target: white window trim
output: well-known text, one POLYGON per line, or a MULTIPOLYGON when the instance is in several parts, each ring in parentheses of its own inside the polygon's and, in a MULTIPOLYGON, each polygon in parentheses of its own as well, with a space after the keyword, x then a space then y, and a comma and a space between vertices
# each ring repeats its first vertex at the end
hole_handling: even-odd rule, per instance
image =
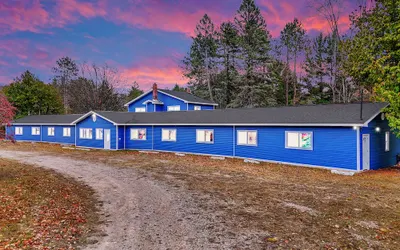
POLYGON ((31 135, 40 135, 41 131, 40 132, 40 127, 31 127, 31 135), (36 130, 37 128, 39 132, 38 133, 34 133, 34 128, 36 132, 36 130))
POLYGON ((93 139, 93 132, 92 128, 79 128, 79 138, 82 139, 86 139, 90 140, 93 139), (81 133, 81 129, 82 131, 85 130, 89 130, 87 131, 92 130, 91 136, 92 135, 90 138, 88 137, 89 138, 83 137, 80 135, 84 133, 81 133))
POLYGON ((48 127, 47 130, 48 133, 46 134, 49 136, 55 136, 55 127, 48 127), (51 130, 53 133, 50 133, 51 130))
POLYGON ((103 128, 96 128, 95 131, 95 139, 98 140, 103 140, 104 138, 104 132, 103 128), (101 138, 97 135, 99 135, 98 131, 101 131, 101 138))
POLYGON ((177 130, 175 129, 162 129, 161 134, 161 140, 167 142, 176 142, 177 140, 177 130), (162 135, 163 135, 163 131, 165 130, 174 130, 175 132, 175 138, 174 140, 170 140, 164 139, 162 135))
POLYGON ((147 129, 145 128, 131 128, 130 131, 130 140, 137 141, 146 141, 147 139, 147 129), (145 138, 143 139, 135 138, 137 139, 133 138, 132 137, 132 130, 138 130, 138 134, 139 132, 139 130, 144 130, 145 132, 145 138))
MULTIPOLYGON (((285 131, 285 148, 288 149, 302 150, 313 151, 314 147, 314 135, 312 131, 285 131), (298 133, 300 137, 300 135, 302 133, 311 133, 311 148, 292 147, 289 147, 288 144, 288 133, 298 133)), ((300 140, 300 138, 299 137, 299 142, 300 140)))
POLYGON ((63 127, 63 137, 71 137, 71 128, 69 127, 63 127), (68 133, 64 133, 67 131, 68 131, 68 133))
POLYGON ((194 105, 194 110, 199 111, 197 110, 201 110, 201 106, 199 105, 194 105), (196 109, 197 108, 199 109, 196 109))
POLYGON ((390 132, 385 132, 385 152, 389 152, 390 150, 390 132))
POLYGON ((180 105, 170 105, 172 106, 167 106, 167 111, 180 111, 180 105), (175 109, 176 108, 178 109, 175 109))
POLYGON ((23 135, 23 127, 15 127, 15 135, 23 135))
POLYGON ((141 113, 146 112, 146 107, 135 107, 135 112, 141 113), (144 111, 139 111, 139 110, 143 110, 144 111))
MULTIPOLYGON (((214 144, 215 138, 215 136, 214 129, 196 129, 196 143, 205 144, 214 144), (207 131, 211 131, 213 136, 213 141, 199 141, 197 135, 198 135, 198 131, 202 131, 206 132, 207 131)), ((205 137, 205 134, 204 135, 205 137)))
POLYGON ((253 146, 257 147, 258 145, 258 130, 237 130, 236 139, 237 137, 237 145, 244 146, 253 146), (248 136, 248 132, 255 132, 256 134, 256 144, 248 144, 248 136), (239 132, 246 132, 246 141, 247 143, 243 144, 245 143, 239 143, 239 132))

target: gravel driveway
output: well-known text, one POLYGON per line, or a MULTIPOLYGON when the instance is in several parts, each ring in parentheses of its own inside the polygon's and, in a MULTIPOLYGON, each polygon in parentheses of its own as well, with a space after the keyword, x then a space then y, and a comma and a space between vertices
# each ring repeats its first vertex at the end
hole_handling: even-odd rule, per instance
POLYGON ((209 239, 212 234, 206 230, 208 222, 206 216, 194 204, 192 196, 153 180, 144 173, 139 172, 133 168, 121 168, 67 158, 48 155, 36 152, 0 151, 0 157, 18 160, 24 163, 33 164, 60 172, 82 181, 93 188, 97 193, 99 200, 103 203, 102 210, 102 216, 105 222, 102 227, 105 236, 94 240, 99 241, 86 249, 217 249, 230 248, 222 244, 211 243, 209 239))

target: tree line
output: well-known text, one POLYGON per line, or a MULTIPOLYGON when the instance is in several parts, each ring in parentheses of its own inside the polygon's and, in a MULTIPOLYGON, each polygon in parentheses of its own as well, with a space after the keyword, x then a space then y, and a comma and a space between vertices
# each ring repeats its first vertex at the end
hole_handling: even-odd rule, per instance
POLYGON ((52 70, 53 75, 50 82, 46 84, 30 71, 26 71, 12 81, 10 85, 4 87, 1 91, 13 105, 16 109, 16 119, 28 115, 68 114, 72 113, 77 114, 85 113, 92 110, 99 110, 122 111, 124 103, 144 93, 136 82, 132 83, 129 91, 122 91, 117 87, 124 83, 117 69, 111 67, 106 64, 102 65, 83 63, 79 64, 69 57, 64 57, 57 60, 52 70))
POLYGON ((350 30, 340 34, 339 23, 345 5, 342 0, 309 0, 308 5, 330 25, 327 34, 322 33, 314 37, 309 37, 307 31, 301 21, 296 18, 286 24, 280 33, 279 38, 272 38, 264 18, 254 0, 243 0, 232 21, 227 21, 217 27, 206 13, 196 26, 190 49, 183 60, 182 67, 184 74, 189 80, 188 84, 195 95, 212 100, 223 108, 258 107, 305 104, 346 103, 361 101, 386 101, 392 104, 386 111, 391 126, 400 136, 400 42, 400 0, 358 0, 359 7, 350 14, 350 30))

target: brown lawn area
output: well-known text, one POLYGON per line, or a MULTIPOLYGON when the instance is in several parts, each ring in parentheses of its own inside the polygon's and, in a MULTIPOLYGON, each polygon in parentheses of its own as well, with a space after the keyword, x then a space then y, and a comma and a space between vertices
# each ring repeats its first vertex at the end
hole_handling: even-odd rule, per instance
POLYGON ((223 218, 227 226, 234 232, 250 231, 260 235, 261 248, 311 249, 400 249, 400 168, 392 168, 362 173, 351 177, 332 174, 325 170, 265 163, 257 164, 250 164, 238 159, 213 160, 208 157, 187 155, 182 157, 167 153, 147 154, 134 151, 122 151, 114 152, 95 150, 87 151, 64 149, 56 145, 21 143, 16 144, 0 143, 0 147, 10 150, 19 150, 38 151, 92 161, 97 161, 120 167, 138 168, 149 173, 151 177, 197 195, 199 205, 207 212, 223 218))
POLYGON ((98 219, 92 190, 84 185, 48 170, 0 158, 0 249, 73 249, 85 242, 86 238, 93 233, 98 219))

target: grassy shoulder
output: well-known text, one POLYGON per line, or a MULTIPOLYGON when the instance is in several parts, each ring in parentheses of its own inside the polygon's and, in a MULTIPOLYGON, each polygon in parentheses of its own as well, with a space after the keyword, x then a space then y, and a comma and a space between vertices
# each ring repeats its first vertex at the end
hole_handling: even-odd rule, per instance
POLYGON ((52 171, 0 158, 0 249, 71 249, 85 243, 86 238, 93 232, 98 219, 93 191, 88 187, 73 180, 64 177, 52 171))

